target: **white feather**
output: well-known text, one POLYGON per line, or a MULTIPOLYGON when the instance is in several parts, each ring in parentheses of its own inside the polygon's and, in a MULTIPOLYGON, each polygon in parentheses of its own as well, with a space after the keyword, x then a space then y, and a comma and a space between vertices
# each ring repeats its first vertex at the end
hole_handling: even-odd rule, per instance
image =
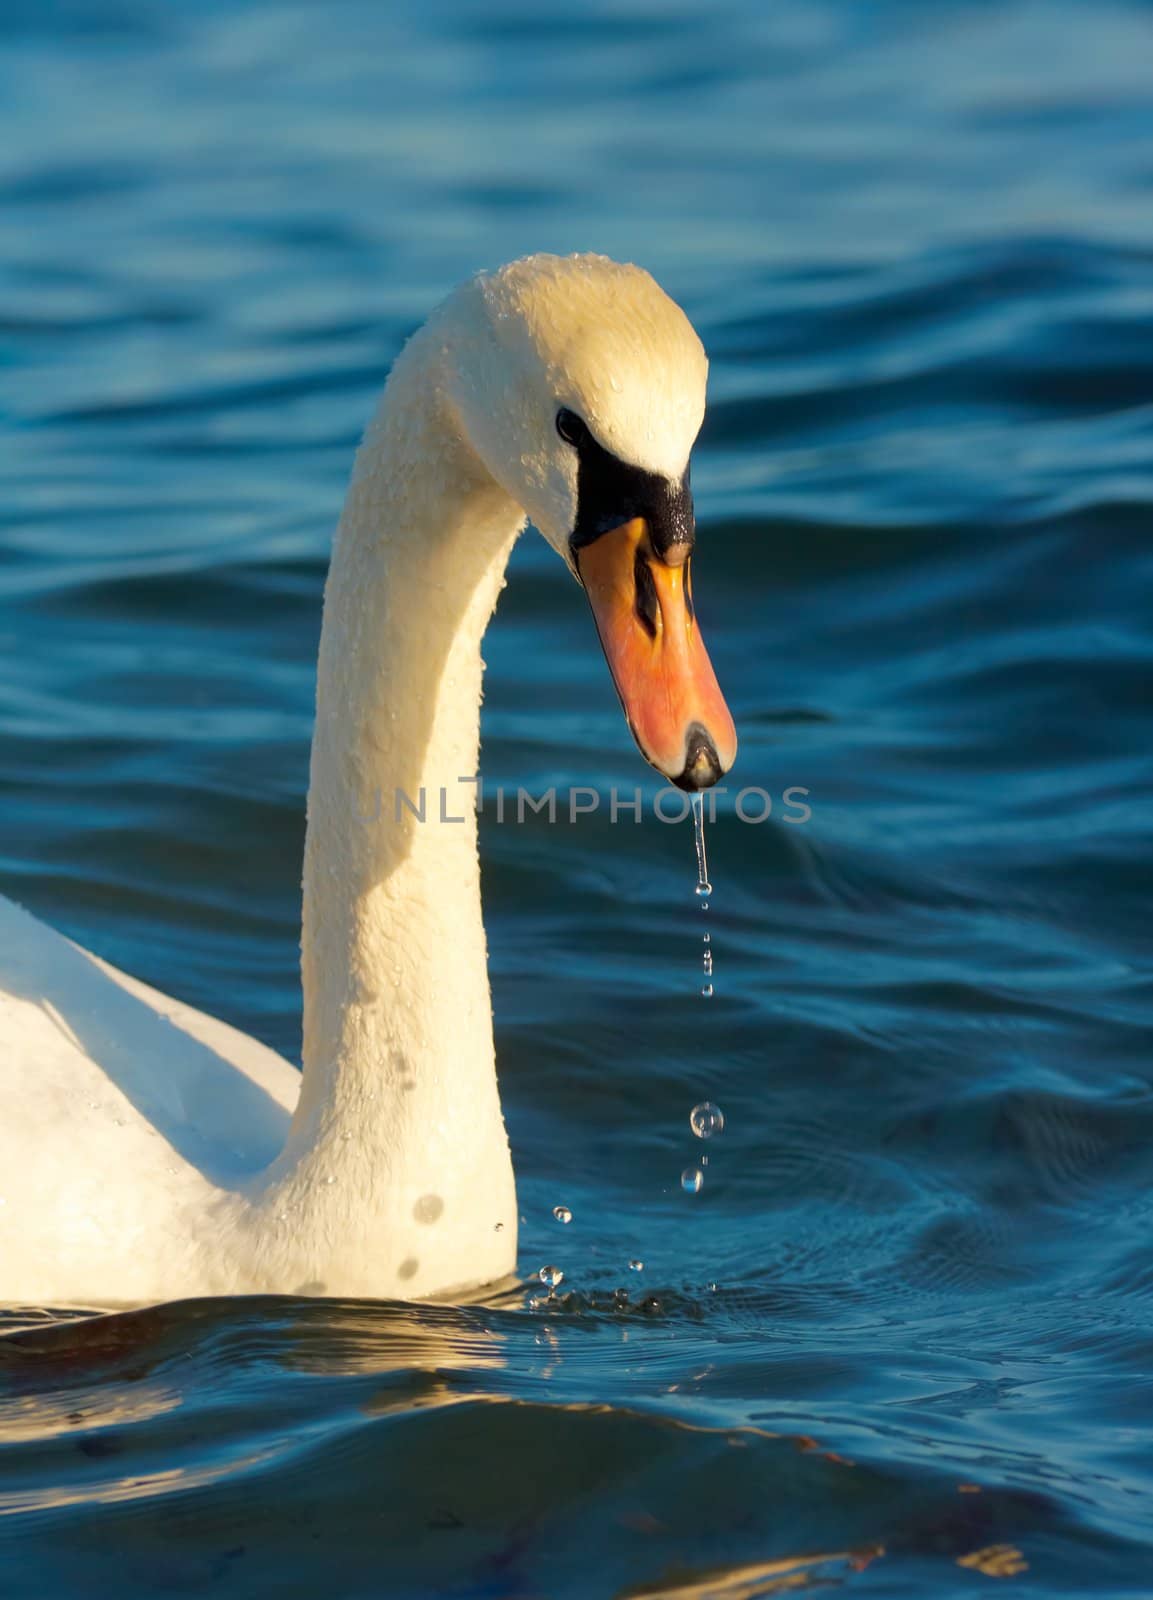
POLYGON ((505 1277, 516 1263, 517 1213, 511 1162, 498 1099, 472 796, 477 769, 482 637, 526 512, 563 555, 575 511, 575 464, 553 425, 558 404, 580 409, 605 445, 645 469, 680 476, 703 412, 705 357, 685 316, 642 271, 593 257, 533 257, 463 286, 402 352, 359 452, 326 587, 309 795, 303 907, 304 1076, 256 1041, 119 973, 0 900, 0 1296, 9 1301, 111 1305, 204 1294, 264 1292, 423 1297, 505 1277), (393 804, 398 788, 427 810, 423 823, 393 804))

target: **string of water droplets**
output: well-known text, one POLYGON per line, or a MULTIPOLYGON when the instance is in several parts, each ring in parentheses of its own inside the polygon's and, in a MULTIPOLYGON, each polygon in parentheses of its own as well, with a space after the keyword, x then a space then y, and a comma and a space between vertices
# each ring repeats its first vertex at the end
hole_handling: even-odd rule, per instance
MULTIPOLYGON (((695 889, 702 911, 708 913, 713 890, 708 874, 703 791, 696 791, 691 798, 698 880, 695 889)), ((707 1100, 694 1106, 689 1116, 690 1127, 697 1138, 706 1140, 723 1131, 724 1117, 719 1107, 707 1100)), ((703 931, 702 975, 704 980, 701 990, 702 998, 711 999, 714 994, 713 973, 714 965, 710 931, 703 931)), ((704 1174, 702 1168, 708 1164, 708 1155, 702 1155, 699 1165, 687 1166, 681 1174, 681 1187, 688 1193, 698 1193, 704 1185, 704 1174)))
MULTIPOLYGON (((713 886, 709 880, 705 836, 704 797, 702 791, 696 791, 691 798, 698 879, 695 892, 700 901, 702 912, 708 913, 713 886)), ((713 979, 713 957, 710 932, 706 929, 702 937, 703 942, 702 969, 704 981, 701 991, 703 997, 711 998, 714 992, 713 979)))
MULTIPOLYGON (((697 791, 691 798, 697 871, 696 896, 702 912, 708 913, 713 890, 708 874, 703 793, 697 791)), ((703 1142, 724 1131, 724 1116, 719 1106, 709 1101, 702 1101, 693 1107, 689 1115, 690 1129, 703 1142)), ((714 962, 710 930, 705 929, 702 935, 702 998, 711 999, 714 994, 713 974, 714 962)), ((681 1175, 681 1186, 688 1193, 698 1193, 704 1185, 703 1167, 708 1165, 708 1155, 702 1154, 699 1165, 686 1167, 681 1175)), ((536 1277, 548 1291, 548 1299, 553 1301, 557 1289, 564 1280, 564 1271, 554 1263, 539 1267, 536 1277)), ((573 1221, 573 1212, 567 1205, 557 1204, 550 1213, 555 1221, 566 1226, 573 1221)), ((638 1258, 630 1258, 628 1268, 637 1274, 644 1271, 644 1262, 638 1258)), ((627 1303, 627 1291, 617 1290, 615 1295, 627 1303)), ((545 1303, 533 1300, 532 1307, 545 1303)))
MULTIPOLYGON (((537 1272, 538 1280, 548 1289, 550 1300, 554 1297, 555 1291, 564 1278, 564 1270, 554 1264, 547 1264, 540 1267, 537 1272)), ((552 1208, 552 1218, 562 1225, 569 1225, 573 1219, 573 1212, 567 1205, 559 1204, 552 1208)), ((534 1300, 533 1307, 539 1303, 534 1300)))

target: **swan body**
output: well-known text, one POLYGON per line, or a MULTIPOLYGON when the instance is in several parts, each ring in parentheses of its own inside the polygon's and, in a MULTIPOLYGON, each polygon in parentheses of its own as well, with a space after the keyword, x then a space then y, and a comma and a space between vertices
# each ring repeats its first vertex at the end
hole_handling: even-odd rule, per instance
POLYGON ((595 257, 533 257, 469 281, 448 298, 400 354, 358 454, 325 588, 303 882, 304 1075, 263 1045, 111 968, 7 901, 0 900, 0 1300, 113 1306, 193 1295, 270 1292, 420 1298, 505 1278, 516 1265, 517 1215, 512 1165, 498 1097, 472 797, 478 766, 481 643, 514 541, 529 516, 586 588, 629 720, 645 754, 685 788, 712 782, 731 762, 735 742, 693 625, 686 570, 692 532, 686 465, 703 413, 706 360, 688 319, 643 271, 595 257), (397 791, 430 797, 425 821, 388 803, 397 791))

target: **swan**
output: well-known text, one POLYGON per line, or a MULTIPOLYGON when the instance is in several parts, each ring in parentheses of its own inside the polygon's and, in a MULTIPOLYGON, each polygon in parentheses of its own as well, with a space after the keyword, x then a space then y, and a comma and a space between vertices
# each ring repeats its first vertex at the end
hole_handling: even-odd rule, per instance
POLYGON ((108 1306, 256 1292, 418 1299, 466 1292, 514 1272, 518 1219, 511 1159, 498 1096, 478 864, 475 796, 482 676, 481 643, 515 538, 530 518, 587 593, 604 654, 641 755, 686 791, 713 785, 733 763, 737 736, 694 620, 688 570, 695 534, 688 461, 704 412, 707 359, 688 318, 643 269, 591 255, 535 255, 470 279, 442 302, 399 354, 356 457, 326 581, 308 798, 302 911, 303 1073, 254 1039, 141 983, 70 942, 10 901, 0 901, 0 1297, 9 1302, 108 1306))

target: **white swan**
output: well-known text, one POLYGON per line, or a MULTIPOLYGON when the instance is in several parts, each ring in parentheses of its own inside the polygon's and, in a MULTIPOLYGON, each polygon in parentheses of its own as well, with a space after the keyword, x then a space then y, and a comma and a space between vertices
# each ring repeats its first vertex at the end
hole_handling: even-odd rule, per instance
POLYGON ((106 1305, 245 1291, 418 1298, 499 1280, 514 1269, 518 1225, 513 1176, 496 1084, 472 794, 460 781, 477 773, 482 639, 512 546, 528 515, 585 586, 622 703, 643 755, 685 789, 707 786, 732 764, 736 736, 692 617, 687 558, 694 536, 687 460, 702 418, 707 360, 687 318, 643 270, 592 256, 535 256, 464 284, 433 315, 398 358, 357 459, 326 586, 309 794, 303 913, 304 1077, 266 1047, 108 967, 8 902, 0 901, 0 1298, 9 1301, 106 1305), (425 823, 389 804, 397 789, 429 807, 425 823), (464 822, 438 821, 441 788, 464 822))

